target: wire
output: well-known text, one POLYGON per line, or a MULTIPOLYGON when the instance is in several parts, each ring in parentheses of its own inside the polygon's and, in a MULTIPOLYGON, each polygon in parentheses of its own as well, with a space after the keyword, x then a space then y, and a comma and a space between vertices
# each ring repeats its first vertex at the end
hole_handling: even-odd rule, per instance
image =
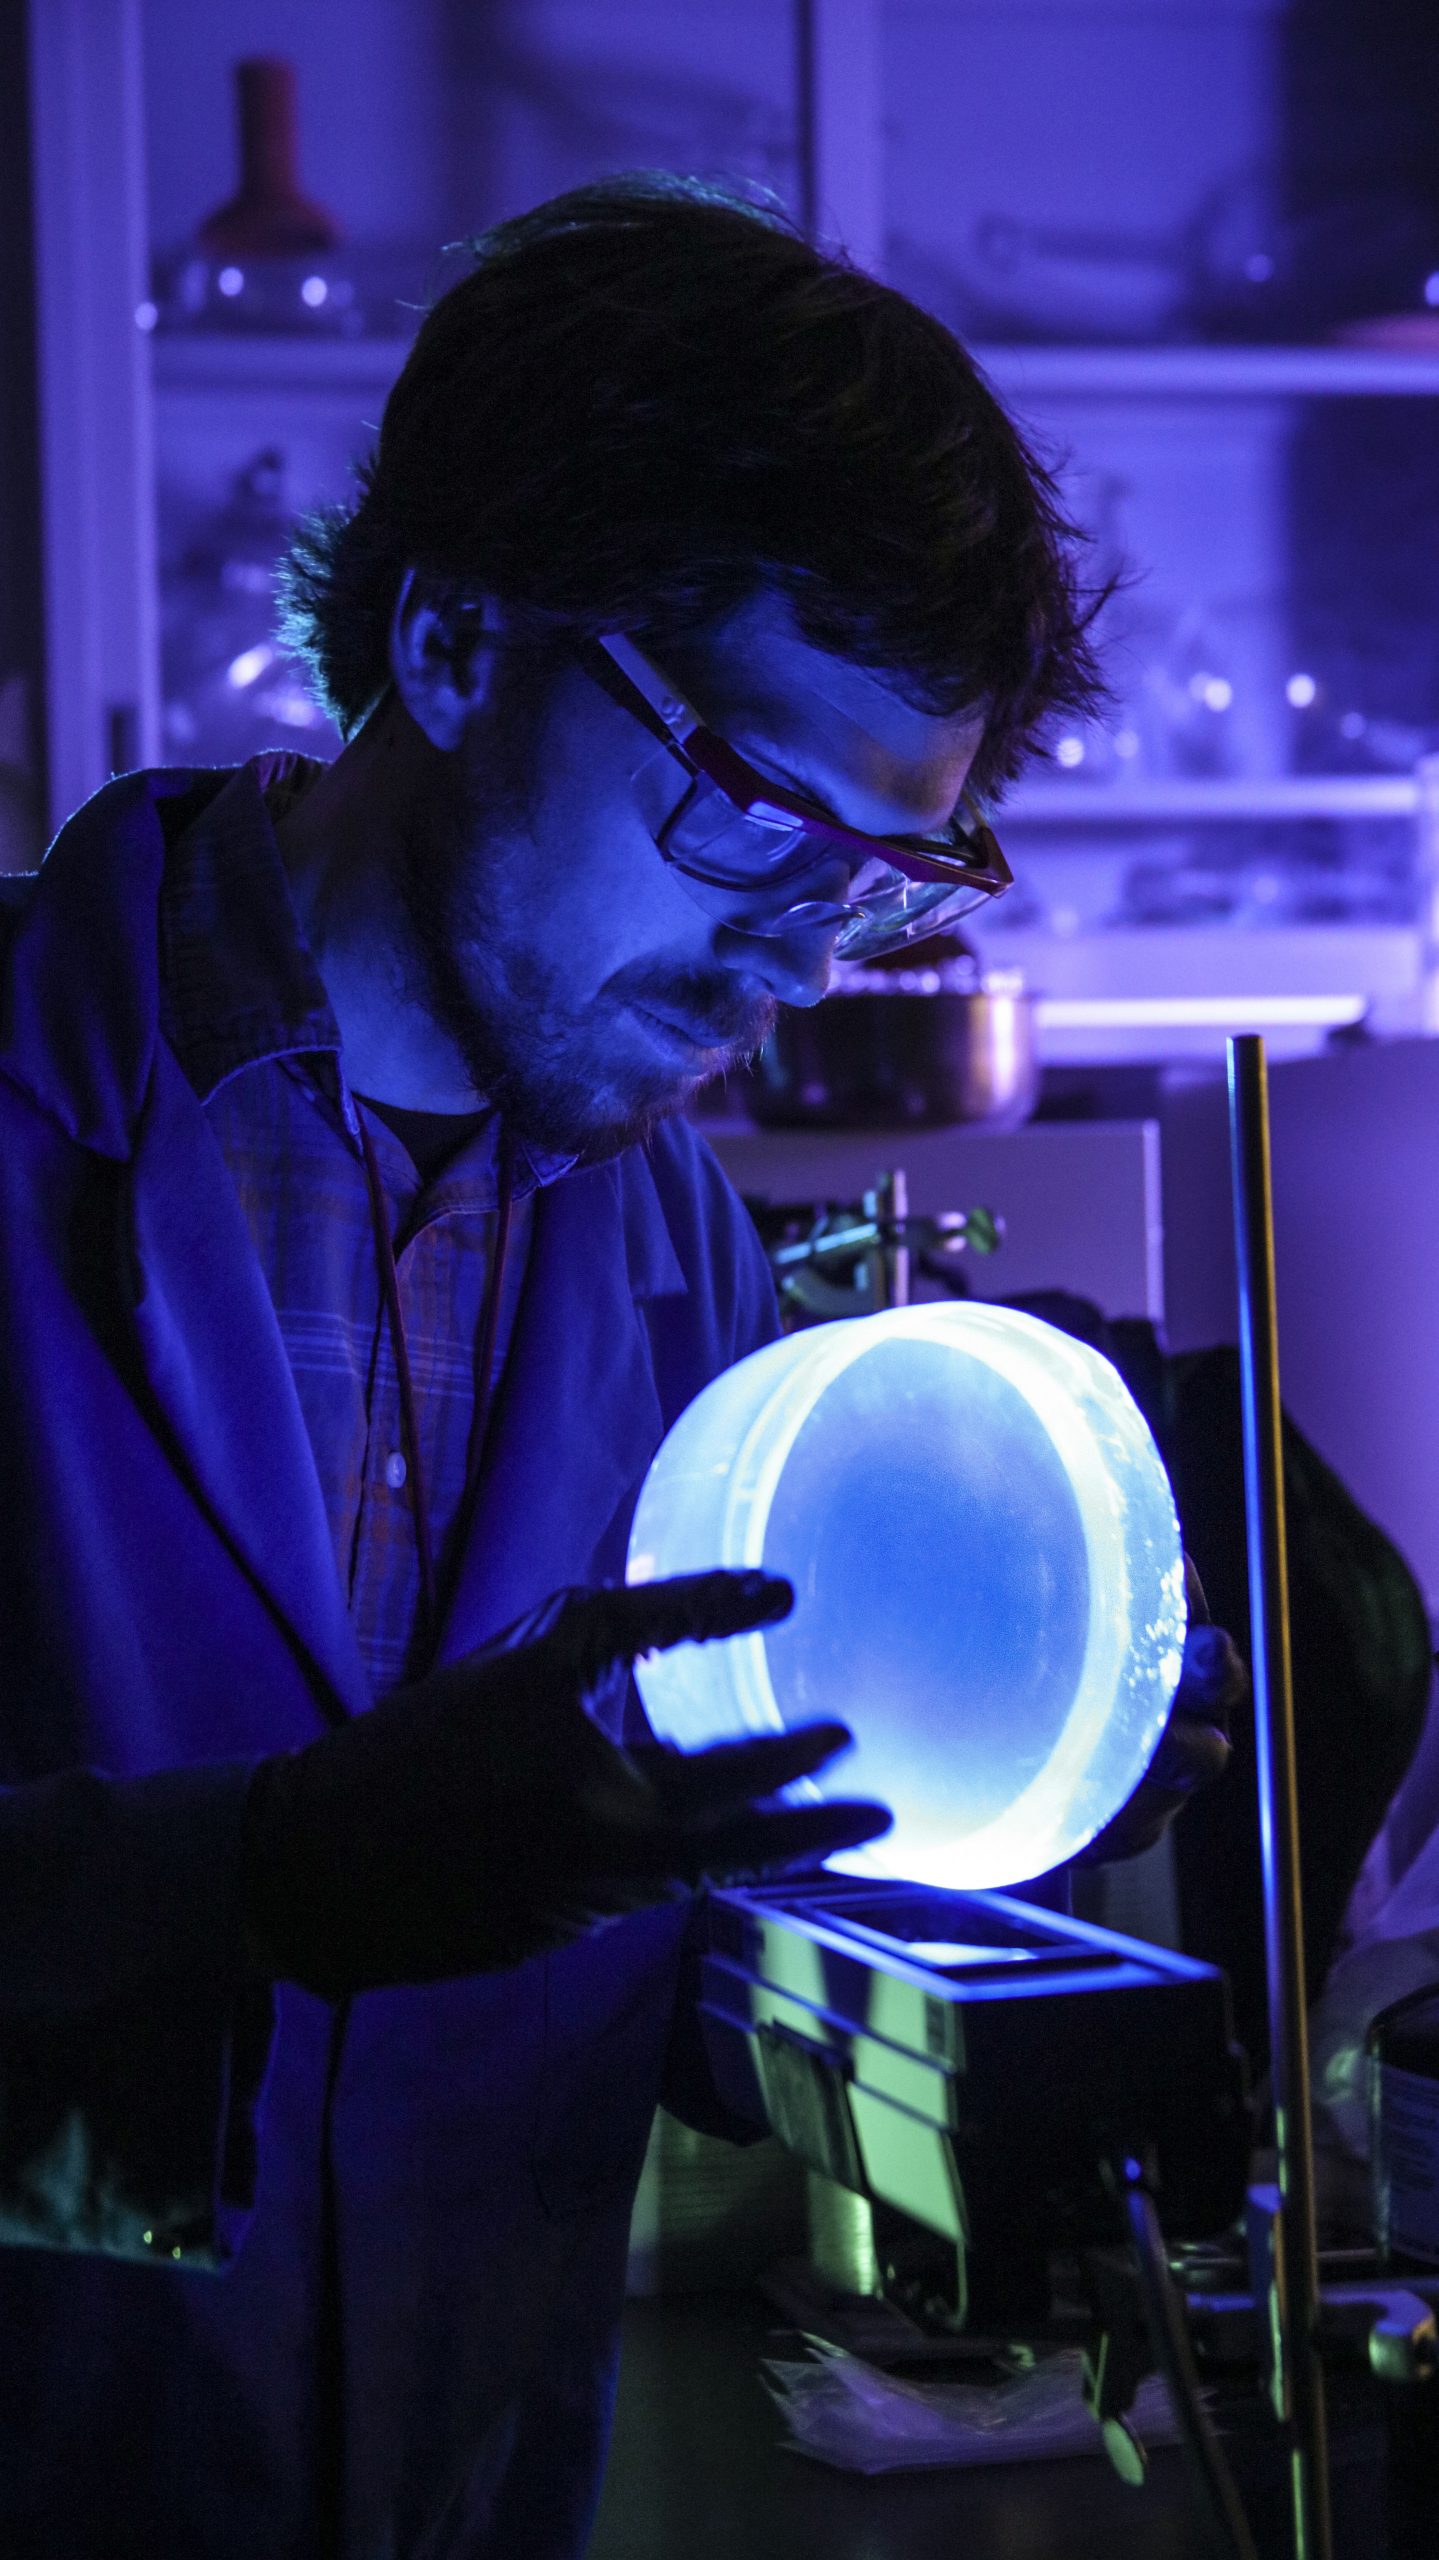
POLYGON ((1229 2560, 1258 2560, 1256 2547, 1216 2432, 1204 2403, 1190 2346, 1181 2299, 1171 2275, 1157 2212, 1137 2161, 1125 2159, 1119 2184, 1138 2261, 1150 2337, 1157 2367, 1166 2382, 1191 2473, 1212 2528, 1216 2548, 1229 2560))

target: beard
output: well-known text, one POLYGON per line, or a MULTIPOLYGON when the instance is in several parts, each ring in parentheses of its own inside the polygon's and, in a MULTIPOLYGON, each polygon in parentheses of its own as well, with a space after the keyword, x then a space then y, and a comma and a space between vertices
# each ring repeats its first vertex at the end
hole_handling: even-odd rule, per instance
POLYGON ((456 1047, 475 1091, 492 1105, 515 1138, 545 1152, 598 1163, 640 1142, 709 1080, 754 1056, 772 1026, 778 1006, 746 992, 725 970, 635 962, 614 973, 595 994, 577 1002, 559 969, 522 932, 533 865, 528 842, 541 703, 511 700, 446 763, 444 795, 404 839, 396 882, 410 934, 407 976, 411 991, 456 1047), (696 1042, 694 1066, 636 1054, 627 1033, 635 1011, 682 1024, 696 1042))

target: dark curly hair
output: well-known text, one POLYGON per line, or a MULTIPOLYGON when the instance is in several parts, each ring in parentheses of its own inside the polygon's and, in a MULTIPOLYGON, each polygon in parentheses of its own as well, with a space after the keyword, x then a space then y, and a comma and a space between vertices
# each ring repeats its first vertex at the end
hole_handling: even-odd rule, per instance
POLYGON ((881 674, 921 709, 947 713, 982 704, 988 715, 974 783, 991 792, 1016 772, 1050 714, 1082 714, 1104 698, 1089 628, 1101 597, 1080 586, 1076 540, 1053 483, 954 336, 905 297, 810 243, 777 211, 691 179, 646 173, 589 184, 500 225, 472 244, 471 269, 432 305, 388 401, 355 506, 314 515, 299 528, 281 574, 285 629, 346 735, 362 720, 388 683, 388 631, 403 570, 412 566, 461 598, 489 592, 539 629, 660 635, 709 623, 763 586, 784 594, 809 641, 881 674))

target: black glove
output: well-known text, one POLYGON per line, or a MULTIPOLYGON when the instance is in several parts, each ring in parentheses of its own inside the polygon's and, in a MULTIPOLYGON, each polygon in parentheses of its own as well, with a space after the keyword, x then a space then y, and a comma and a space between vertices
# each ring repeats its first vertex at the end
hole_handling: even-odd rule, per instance
POLYGON ((656 1743, 620 1749, 587 1712, 644 1651, 735 1634, 785 1617, 794 1601, 789 1583, 758 1573, 711 1572, 637 1587, 562 1594, 495 1649, 446 1667, 301 1750, 259 1764, 248 1801, 241 1887, 248 1969, 337 1998, 368 1987, 428 1981, 517 1964, 607 1918, 708 1878, 820 1859, 882 1833, 890 1819, 881 1806, 844 1801, 764 1810, 761 1801, 816 1769, 851 1739, 838 1722, 685 1754, 656 1743))
POLYGON ((1192 1793, 1222 1777, 1231 1758, 1230 1717, 1248 1695, 1248 1670, 1227 1632, 1211 1625, 1203 1590, 1193 1563, 1185 1557, 1186 1587, 1189 1617, 1181 1675, 1168 1722, 1148 1771, 1133 1795, 1075 1862, 1088 1867, 1137 1856, 1157 1843, 1192 1793))

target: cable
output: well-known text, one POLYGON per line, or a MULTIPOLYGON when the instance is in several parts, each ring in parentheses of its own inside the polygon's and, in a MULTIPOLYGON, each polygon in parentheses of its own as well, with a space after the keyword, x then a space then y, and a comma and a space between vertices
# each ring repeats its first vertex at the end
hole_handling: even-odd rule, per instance
POLYGON ((1187 2333, 1181 2300, 1171 2275, 1155 2205, 1137 2161, 1125 2159, 1119 2183, 1138 2262, 1149 2330, 1157 2368, 1166 2382, 1191 2473, 1212 2528, 1216 2549, 1228 2560, 1258 2560, 1257 2550, 1217 2435, 1204 2404, 1187 2333))

